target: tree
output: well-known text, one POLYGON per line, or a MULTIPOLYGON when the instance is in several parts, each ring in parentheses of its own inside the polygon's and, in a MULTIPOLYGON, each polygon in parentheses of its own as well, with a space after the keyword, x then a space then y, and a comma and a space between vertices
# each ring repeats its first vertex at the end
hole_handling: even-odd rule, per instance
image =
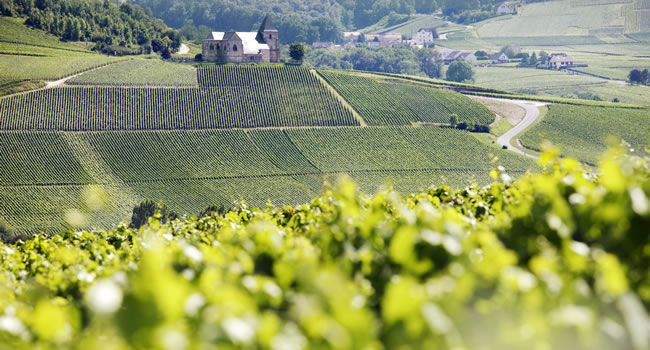
POLYGON ((166 47, 161 50, 161 57, 164 59, 170 59, 172 57, 171 52, 169 48, 170 47, 166 47))
POLYGON ((640 70, 636 69, 633 70, 629 72, 629 81, 632 82, 640 83, 643 82, 643 74, 640 70))
POLYGON ((223 204, 222 204, 218 206, 216 205, 211 205, 206 208, 200 213, 199 217, 202 218, 208 216, 222 216, 228 212, 228 211, 223 204))
POLYGON ((433 53, 432 50, 421 49, 416 51, 416 55, 419 61, 420 65, 420 70, 425 73, 428 77, 433 78, 439 78, 442 73, 442 60, 439 53, 433 53))
POLYGON ((644 69, 642 72, 642 82, 644 83, 648 83, 650 78, 648 69, 644 69))
POLYGON ((450 115, 450 122, 449 120, 450 125, 455 126, 457 125, 458 117, 458 115, 454 113, 450 115))
POLYGON ((472 81, 474 72, 471 64, 461 59, 455 61, 450 64, 447 70, 445 79, 449 81, 460 82, 468 81, 472 81))
POLYGON ((302 61, 303 58, 305 54, 305 45, 301 43, 292 43, 289 49, 290 55, 290 56, 293 60, 298 61, 302 61))
POLYGON ((203 57, 201 53, 197 54, 196 53, 194 60, 197 62, 201 62, 203 61, 203 57))
POLYGON ((533 52, 530 57, 529 60, 529 65, 532 66, 536 66, 537 64, 537 57, 535 52, 533 52))
POLYGON ((542 64, 546 64, 546 62, 548 58, 548 53, 544 51, 540 51, 539 56, 539 60, 541 63, 542 64))
POLYGON ((157 204, 152 200, 144 200, 133 209, 131 221, 129 227, 137 229, 148 223, 148 218, 160 215, 157 219, 162 223, 176 219, 179 215, 169 210, 165 204, 157 204))

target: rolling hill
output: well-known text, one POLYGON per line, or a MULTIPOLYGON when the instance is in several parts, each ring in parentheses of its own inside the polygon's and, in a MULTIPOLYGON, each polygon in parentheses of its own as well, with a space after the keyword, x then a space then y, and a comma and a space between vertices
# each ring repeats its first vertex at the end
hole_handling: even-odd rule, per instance
POLYGON ((445 183, 460 187, 473 183, 488 183, 488 172, 501 163, 515 176, 535 167, 533 162, 498 148, 466 131, 443 127, 454 113, 460 122, 489 124, 495 116, 482 105, 456 92, 436 89, 423 83, 393 77, 352 72, 314 71, 304 68, 280 65, 200 67, 194 73, 183 66, 132 60, 97 69, 74 78, 71 84, 0 99, 0 152, 4 155, 0 169, 0 215, 12 225, 29 232, 41 230, 54 232, 64 227, 64 218, 71 208, 81 208, 80 196, 88 185, 100 185, 111 200, 112 209, 95 214, 88 226, 110 226, 128 218, 131 208, 143 199, 164 200, 173 210, 194 215, 210 204, 230 206, 242 199, 259 207, 270 201, 277 205, 304 203, 320 191, 323 183, 346 173, 360 182, 363 190, 372 193, 388 182, 403 192, 422 190, 433 184, 445 183), (168 79, 170 73, 185 82, 188 71, 195 75, 197 86, 173 86, 178 82, 168 79), (365 84, 382 92, 383 100, 374 102, 360 87, 365 84), (122 74, 130 67, 149 69, 148 78, 122 74), (336 81, 331 87, 324 81, 336 81))

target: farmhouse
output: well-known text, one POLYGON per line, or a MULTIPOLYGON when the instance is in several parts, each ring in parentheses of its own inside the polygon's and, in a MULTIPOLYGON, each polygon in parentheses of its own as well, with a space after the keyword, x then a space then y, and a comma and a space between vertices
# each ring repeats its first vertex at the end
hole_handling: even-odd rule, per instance
POLYGON ((545 64, 547 68, 557 69, 558 70, 566 67, 570 67, 574 65, 574 59, 570 56, 565 53, 554 53, 549 56, 545 64))
POLYGON ((501 15, 511 14, 513 11, 510 5, 504 2, 498 6, 496 10, 496 14, 500 16, 501 15))
POLYGON ((412 39, 412 43, 416 45, 426 45, 432 43, 433 43, 434 39, 433 31, 421 28, 417 33, 413 35, 412 39))
POLYGON ((497 53, 490 56, 490 60, 492 64, 497 64, 510 63, 510 59, 508 57, 505 53, 497 53))
POLYGON ((266 16, 258 32, 212 32, 209 36, 203 43, 202 52, 203 60, 214 62, 229 62, 233 63, 256 62, 280 62, 280 44, 277 30, 272 23, 268 15, 266 16))

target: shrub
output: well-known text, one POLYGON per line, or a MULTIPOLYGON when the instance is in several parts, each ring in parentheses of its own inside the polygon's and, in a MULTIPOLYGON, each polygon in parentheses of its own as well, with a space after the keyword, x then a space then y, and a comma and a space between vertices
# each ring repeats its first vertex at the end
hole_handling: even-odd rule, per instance
POLYGON ((148 218, 157 217, 163 223, 176 219, 178 215, 168 209, 166 205, 161 203, 157 204, 151 199, 143 201, 133 209, 131 221, 129 227, 137 229, 148 223, 148 218))

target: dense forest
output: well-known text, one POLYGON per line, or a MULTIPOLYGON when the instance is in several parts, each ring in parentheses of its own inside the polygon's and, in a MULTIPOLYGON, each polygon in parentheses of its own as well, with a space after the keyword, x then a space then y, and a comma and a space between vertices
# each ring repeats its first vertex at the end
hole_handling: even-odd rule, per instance
POLYGON ((162 20, 153 18, 150 10, 127 4, 118 5, 111 1, 83 0, 0 0, 0 14, 4 16, 21 17, 26 17, 26 24, 34 28, 40 29, 57 36, 66 41, 90 41, 96 43, 95 49, 106 53, 117 54, 134 54, 166 51, 178 49, 181 42, 181 35, 176 31, 167 27, 162 20))
POLYGON ((203 39, 199 36, 209 30, 229 31, 236 30, 244 31, 257 29, 266 14, 272 12, 274 23, 282 34, 280 38, 283 43, 325 41, 340 42, 342 38, 342 31, 360 29, 376 23, 384 17, 398 18, 402 21, 407 21, 412 14, 431 14, 439 10, 452 18, 469 21, 476 17, 492 15, 494 6, 499 4, 502 0, 327 0, 323 1, 305 0, 271 0, 262 2, 250 0, 128 0, 144 8, 150 8, 155 16, 162 19, 169 25, 175 28, 182 28, 188 39, 203 39))

